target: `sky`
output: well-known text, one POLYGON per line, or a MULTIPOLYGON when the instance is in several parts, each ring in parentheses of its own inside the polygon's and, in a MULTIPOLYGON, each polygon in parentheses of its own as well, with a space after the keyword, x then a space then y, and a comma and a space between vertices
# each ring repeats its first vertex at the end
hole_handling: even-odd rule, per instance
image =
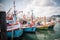
MULTIPOLYGON (((28 13, 29 11, 31 16, 31 10, 33 10, 33 12, 36 17, 39 16, 47 16, 56 15, 60 15, 60 0, 15 0, 16 2, 16 10, 23 10, 24 14, 28 15, 29 17, 28 13)), ((13 0, 0 0, 0 4, 4 5, 5 11, 7 12, 12 6, 13 8, 13 0)))

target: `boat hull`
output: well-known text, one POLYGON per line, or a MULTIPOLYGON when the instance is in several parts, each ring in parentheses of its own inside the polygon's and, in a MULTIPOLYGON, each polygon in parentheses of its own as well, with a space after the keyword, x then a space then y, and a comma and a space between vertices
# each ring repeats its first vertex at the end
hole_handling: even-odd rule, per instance
POLYGON ((53 29, 54 25, 49 25, 51 26, 38 26, 37 29, 45 30, 46 29, 50 29, 48 30, 53 29))
POLYGON ((12 31, 8 31, 7 33, 7 37, 10 38, 11 38, 13 34, 13 38, 19 37, 22 36, 23 32, 22 28, 21 31, 19 28, 18 30, 14 30, 12 34, 12 31))
POLYGON ((25 33, 26 32, 35 32, 36 31, 36 27, 33 27, 29 28, 25 28, 23 29, 25 33))

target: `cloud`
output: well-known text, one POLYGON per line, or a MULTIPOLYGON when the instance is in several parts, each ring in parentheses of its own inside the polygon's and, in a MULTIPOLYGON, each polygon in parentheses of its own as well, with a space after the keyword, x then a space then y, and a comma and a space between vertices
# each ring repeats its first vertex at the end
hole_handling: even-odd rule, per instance
POLYGON ((0 3, 2 3, 2 0, 0 0, 0 3))
POLYGON ((54 0, 54 2, 58 5, 56 6, 60 6, 60 0, 54 0))
POLYGON ((5 11, 4 6, 1 2, 0 5, 0 11, 5 11))
MULTIPOLYGON (((23 10, 26 15, 28 15, 28 10, 30 13, 31 16, 31 10, 35 10, 33 12, 35 16, 50 16, 54 14, 59 14, 60 12, 60 0, 16 0, 16 9, 19 10, 23 10)), ((13 1, 11 0, 10 1, 8 0, 3 0, 5 1, 3 2, 5 5, 5 9, 8 10, 12 5, 13 7, 13 1), (8 2, 9 1, 8 5, 7 3, 7 1, 8 2)))
POLYGON ((56 2, 55 2, 52 0, 34 0, 33 5, 38 6, 56 6, 56 2))
POLYGON ((32 4, 27 5, 27 6, 24 10, 26 13, 29 9, 30 13, 33 8, 34 12, 34 15, 37 16, 50 16, 55 14, 59 14, 60 12, 60 6, 56 6, 59 4, 53 0, 34 0, 30 3, 32 4))

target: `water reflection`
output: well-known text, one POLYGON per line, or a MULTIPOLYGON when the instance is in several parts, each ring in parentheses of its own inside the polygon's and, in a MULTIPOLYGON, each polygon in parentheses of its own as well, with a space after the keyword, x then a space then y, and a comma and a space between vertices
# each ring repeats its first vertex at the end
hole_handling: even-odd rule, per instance
POLYGON ((60 34, 58 33, 56 33, 52 30, 37 30, 36 33, 31 34, 33 33, 27 33, 25 34, 25 38, 27 38, 29 40, 60 40, 60 35, 59 37, 60 34))

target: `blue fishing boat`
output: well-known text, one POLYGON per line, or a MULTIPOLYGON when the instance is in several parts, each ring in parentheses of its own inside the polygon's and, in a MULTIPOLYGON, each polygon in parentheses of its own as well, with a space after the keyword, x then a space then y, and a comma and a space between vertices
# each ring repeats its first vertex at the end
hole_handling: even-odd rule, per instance
MULTIPOLYGON (((20 28, 20 23, 17 23, 17 24, 11 24, 11 22, 10 22, 10 24, 8 24, 8 26, 7 26, 7 36, 8 36, 8 38, 11 38, 12 37, 12 38, 19 37, 23 34, 23 30, 20 28)), ((11 20, 10 20, 11 21, 11 20)))
MULTIPOLYGON (((9 12, 7 14, 8 15, 6 21, 7 22, 7 36, 8 38, 16 38, 16 37, 19 37, 22 36, 23 33, 23 29, 22 30, 19 21, 17 21, 17 17, 16 16, 17 14, 16 14, 16 10, 15 10, 15 0, 13 1, 13 5, 14 5, 13 9, 14 8, 14 11, 12 15, 8 15, 9 12)), ((10 10, 9 11, 10 11, 10 10)))
POLYGON ((36 27, 33 27, 29 28, 24 28, 24 32, 35 32, 36 31, 36 27))
POLYGON ((32 22, 33 23, 27 22, 28 25, 30 25, 30 28, 29 26, 25 28, 24 27, 24 32, 35 32, 36 31, 36 27, 33 22, 33 10, 31 10, 32 14, 31 18, 32 22))

